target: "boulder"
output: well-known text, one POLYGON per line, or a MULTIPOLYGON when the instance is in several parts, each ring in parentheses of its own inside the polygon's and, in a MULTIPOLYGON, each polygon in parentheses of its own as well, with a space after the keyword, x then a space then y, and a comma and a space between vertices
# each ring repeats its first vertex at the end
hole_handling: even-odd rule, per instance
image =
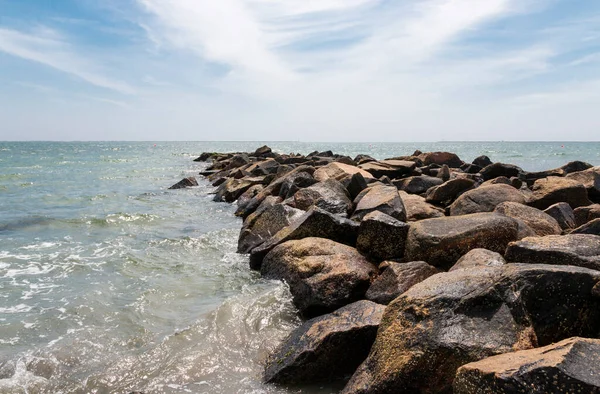
POLYGON ((367 291, 365 297, 369 300, 386 305, 413 286, 421 282, 431 276, 440 272, 439 270, 423 261, 417 261, 405 263, 387 262, 387 267, 373 282, 367 291))
POLYGON ((457 198, 449 207, 450 215, 453 216, 469 214, 481 212, 491 212, 501 203, 509 201, 524 204, 526 199, 520 192, 511 186, 503 184, 496 184, 494 185, 484 186, 471 190, 467 191, 457 198))
POLYGON ((324 181, 331 178, 335 179, 343 183, 349 180, 354 174, 359 173, 366 179, 374 179, 374 176, 370 173, 358 167, 345 164, 337 162, 333 162, 323 167, 319 168, 315 171, 314 176, 317 181, 324 181))
POLYGON ((289 198, 294 196, 298 190, 309 187, 314 185, 318 182, 310 173, 302 171, 303 172, 297 172, 289 176, 285 176, 284 180, 280 184, 278 195, 284 199, 289 198))
POLYGON ((198 186, 198 183, 195 177, 186 177, 188 178, 184 178, 180 181, 168 188, 171 189, 179 189, 191 187, 198 186))
POLYGON ((480 155, 482 156, 479 156, 472 161, 472 164, 479 166, 483 168, 484 168, 492 164, 493 164, 489 157, 484 155, 480 155))
POLYGON ((258 148, 257 148, 253 155, 253 156, 258 157, 260 157, 272 153, 272 149, 266 145, 263 146, 258 148))
POLYGON ((406 210, 407 222, 411 222, 426 219, 440 217, 444 217, 444 210, 426 202, 425 198, 418 195, 410 194, 403 191, 399 191, 399 194, 402 200, 406 210))
POLYGON ((489 180, 483 182, 480 186, 480 187, 497 184, 502 184, 511 185, 511 180, 508 178, 504 176, 498 176, 500 177, 493 178, 489 180))
MULTIPOLYGON (((240 154, 238 154, 234 156, 230 159, 229 164, 226 169, 234 169, 242 167, 250 163, 250 160, 248 155, 244 153, 240 154)), ((256 174, 259 175, 265 175, 263 174, 256 174)))
POLYGON ((207 161, 218 154, 219 153, 213 152, 203 152, 200 156, 193 160, 193 161, 198 162, 205 162, 207 161))
POLYGON ((230 178, 222 184, 217 188, 215 196, 213 200, 216 202, 226 202, 230 203, 236 200, 245 192, 251 187, 258 184, 262 184, 265 180, 259 176, 254 178, 244 178, 240 179, 230 178))
POLYGON ((426 165, 435 164, 442 165, 446 165, 452 168, 458 168, 464 163, 455 153, 447 152, 427 152, 419 155, 418 158, 426 165))
POLYGON ((250 200, 263 190, 264 190, 264 186, 260 184, 255 185, 249 188, 237 199, 236 203, 238 207, 244 206, 248 204, 250 200))
POLYGON ((600 236, 600 218, 597 218, 592 220, 581 226, 571 231, 570 234, 590 234, 600 236))
POLYGON ((279 203, 266 207, 262 210, 258 210, 246 219, 239 235, 237 253, 249 253, 254 249, 270 238, 279 231, 293 223, 297 219, 299 219, 304 212, 300 210, 279 203))
POLYGON ((444 182, 445 182, 449 181, 451 177, 451 173, 449 168, 448 166, 444 164, 439 170, 437 174, 436 173, 436 177, 440 179, 444 182))
POLYGON ((353 372, 367 356, 375 338, 385 307, 370 301, 362 300, 343 307, 331 313, 307 321, 290 334, 267 359, 264 375, 264 381, 268 383, 291 384, 313 383, 321 381, 330 382, 334 380, 343 378, 353 372))
POLYGON ((439 178, 424 175, 422 176, 414 176, 398 180, 394 180, 393 183, 398 189, 406 192, 412 194, 421 194, 425 192, 432 187, 440 185, 445 181, 439 178))
POLYGON ((541 179, 535 181, 532 188, 532 194, 528 204, 536 208, 543 210, 554 204, 561 202, 566 202, 573 208, 592 204, 587 195, 587 191, 583 184, 573 179, 558 177, 550 177, 541 179))
POLYGON ((406 210, 396 187, 383 185, 376 185, 362 191, 355 200, 356 208, 351 218, 355 220, 359 221, 370 212, 379 211, 391 216, 396 219, 402 221, 406 221, 406 210))
POLYGON ((282 279, 289 285, 293 300, 303 316, 311 317, 326 313, 358 300, 362 299, 372 280, 377 274, 377 268, 366 260, 356 249, 327 239, 310 237, 299 240, 294 240, 283 243, 272 249, 264 259, 261 269, 262 276, 269 279, 282 279))
POLYGON ((600 340, 574 337, 550 345, 535 349, 524 350, 491 357, 475 362, 467 364, 458 369, 453 386, 455 394, 468 394, 475 393, 486 394, 505 393, 542 394, 558 392, 563 393, 600 393, 600 340))
POLYGON ((474 248, 482 248, 503 254, 508 244, 518 238, 518 224, 514 219, 491 213, 477 213, 465 215, 422 220, 411 224, 406 243, 405 260, 410 261, 425 261, 436 267, 447 269, 457 262, 459 258, 474 248))
POLYGON ((362 191, 368 187, 368 183, 361 173, 354 173, 347 184, 346 188, 350 197, 353 201, 362 191))
POLYGON ((250 256, 250 267, 253 269, 260 269, 263 259, 272 249, 278 245, 291 240, 297 240, 310 237, 317 237, 326 238, 330 240, 353 246, 355 245, 358 233, 359 224, 353 221, 332 214, 317 207, 313 207, 308 211, 297 219, 290 225, 285 227, 259 246, 252 250, 250 256))
POLYGON ((426 198, 426 202, 435 203, 439 203, 444 205, 448 205, 464 192, 473 188, 477 184, 474 180, 466 178, 456 178, 446 182, 441 185, 432 187, 427 191, 426 198))
POLYGON ((593 289, 600 280, 600 272, 577 267, 517 264, 508 264, 495 267, 479 267, 435 275, 416 285, 389 304, 384 313, 374 345, 368 357, 357 370, 343 391, 344 394, 373 393, 450 393, 457 369, 465 364, 499 354, 542 346, 573 336, 597 336, 600 329, 600 298, 595 295, 593 289))
POLYGON ((411 173, 414 168, 416 167, 416 163, 410 161, 388 160, 388 163, 379 161, 371 162, 364 163, 359 165, 359 168, 371 174, 374 178, 379 178, 383 176, 386 176, 390 178, 399 178, 406 175, 411 173), (389 162, 394 162, 395 165, 390 164, 389 162))
POLYGON ((370 259, 377 261, 381 261, 394 258, 402 258, 404 254, 405 244, 408 231, 409 225, 394 218, 382 212, 374 211, 364 216, 360 224, 356 246, 359 251, 370 259))
POLYGON ((487 266, 500 266, 507 263, 501 254, 486 249, 478 248, 470 251, 460 258, 449 270, 449 272, 461 269, 470 269, 474 267, 487 266))
POLYGON ((273 174, 277 173, 278 167, 281 165, 274 159, 270 158, 265 160, 259 161, 250 165, 250 166, 246 168, 246 171, 255 176, 259 176, 263 175, 273 174))
POLYGON ((574 212, 570 205, 568 203, 561 202, 552 205, 543 211, 553 217, 558 223, 562 230, 568 230, 572 229, 576 227, 574 212))
POLYGON ((375 161, 377 160, 368 155, 364 154, 359 154, 352 160, 355 162, 360 165, 371 161, 375 161))
POLYGON ((523 171, 521 168, 515 165, 502 163, 494 163, 484 167, 480 172, 480 173, 484 180, 489 180, 501 176, 508 178, 514 177, 518 177, 523 171))
POLYGON ((507 248, 505 255, 505 259, 510 262, 515 262, 531 264, 542 263, 556 265, 570 265, 590 268, 593 269, 600 269, 600 237, 595 235, 581 234, 570 234, 568 235, 553 235, 542 237, 531 237, 515 242, 510 243, 507 248))
POLYGON ((594 219, 600 218, 600 204, 594 204, 589 206, 579 207, 574 209, 574 214, 575 222, 576 226, 581 226, 590 221, 594 219))
POLYGON ((353 204, 349 197, 346 189, 337 179, 330 179, 315 184, 306 188, 298 190, 294 195, 295 207, 306 211, 312 207, 316 206, 331 213, 345 216, 353 209, 353 204))
POLYGON ((597 166, 577 172, 574 172, 567 175, 567 179, 574 180, 584 185, 588 192, 588 196, 593 202, 600 203, 600 166, 597 166))
POLYGON ((549 215, 535 208, 515 202, 504 202, 496 206, 494 212, 516 219, 523 221, 537 236, 556 235, 560 235, 562 231, 561 227, 555 219, 549 215))

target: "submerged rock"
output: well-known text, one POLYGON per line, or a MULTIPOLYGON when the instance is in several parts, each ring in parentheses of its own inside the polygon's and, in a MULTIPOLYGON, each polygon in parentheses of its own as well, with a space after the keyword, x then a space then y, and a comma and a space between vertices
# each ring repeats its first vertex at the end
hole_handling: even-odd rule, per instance
POLYGON ((198 186, 198 183, 195 177, 187 177, 178 182, 170 187, 168 188, 171 189, 179 189, 191 187, 196 186, 198 186))

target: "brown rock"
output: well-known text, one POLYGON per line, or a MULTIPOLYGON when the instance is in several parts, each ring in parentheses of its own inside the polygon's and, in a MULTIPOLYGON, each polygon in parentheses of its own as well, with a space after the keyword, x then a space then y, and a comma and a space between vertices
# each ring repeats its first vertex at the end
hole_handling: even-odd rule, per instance
POLYGON ((450 268, 449 272, 461 269, 470 269, 474 267, 487 266, 500 266, 506 264, 506 262, 501 254, 486 249, 478 248, 470 251, 460 258, 455 265, 450 268))
POLYGON ((600 166, 596 166, 582 171, 572 173, 567 175, 567 179, 574 180, 584 185, 587 190, 589 198, 594 202, 600 203, 600 166))
POLYGON ((316 206, 331 213, 346 216, 353 209, 353 204, 349 197, 346 188, 337 180, 331 178, 327 180, 299 190, 294 195, 295 207, 306 211, 312 207, 316 206))
POLYGON ((394 258, 402 258, 404 254, 405 244, 408 231, 409 225, 379 211, 375 211, 365 215, 360 224, 356 247, 362 254, 375 261, 381 261, 394 258))
POLYGON ((424 176, 414 176, 393 181, 393 184, 400 190, 413 194, 421 194, 425 192, 432 187, 440 185, 444 182, 440 178, 423 175, 424 176))
POLYGON ((575 208, 592 204, 588 198, 586 188, 580 183, 573 179, 557 177, 550 177, 536 180, 532 188, 533 193, 528 204, 536 208, 543 210, 554 204, 561 202, 567 202, 571 207, 575 208))
POLYGON ((427 192, 426 197, 426 202, 435 203, 439 203, 444 205, 448 205, 460 195, 468 190, 472 189, 477 184, 474 180, 466 178, 456 178, 446 182, 441 185, 430 188, 427 192))
POLYGON ((191 187, 196 186, 198 186, 197 180, 193 177, 188 177, 183 179, 177 183, 168 188, 171 189, 178 189, 191 187))
POLYGON ((496 185, 483 186, 467 191, 457 198, 449 208, 451 216, 463 215, 481 212, 492 212, 500 204, 507 201, 525 204, 525 197, 517 190, 511 186, 503 184, 494 184, 496 185))
POLYGON ((421 282, 431 276, 440 272, 439 270, 425 262, 420 261, 404 263, 387 262, 387 267, 373 282, 366 293, 366 298, 377 303, 386 305, 416 284, 421 282))
POLYGON ((554 204, 547 208, 544 212, 553 217, 558 223, 562 230, 570 230, 576 227, 575 219, 573 210, 568 203, 561 202, 561 203, 554 204))
POLYGON ((549 215, 535 208, 524 205, 520 203, 510 202, 505 202, 496 206, 494 212, 516 219, 523 221, 537 236, 554 235, 561 235, 562 230, 557 221, 549 215))
POLYGON ((419 155, 419 159, 426 165, 434 164, 443 165, 447 165, 452 168, 458 168, 465 163, 454 153, 448 152, 427 152, 419 155))
POLYGON ((343 183, 351 178, 354 174, 359 173, 366 179, 374 179, 374 176, 370 173, 358 167, 353 166, 337 162, 333 162, 320 168, 315 171, 314 176, 316 180, 321 182, 331 178, 335 179, 343 183))
POLYGON ((594 219, 600 218, 600 204, 594 204, 588 206, 580 207, 576 208, 573 213, 574 213, 575 223, 577 227, 581 226, 594 219))
POLYGON ((406 221, 406 210, 396 187, 381 185, 376 185, 362 191, 355 200, 356 208, 351 218, 359 221, 370 212, 379 211, 384 213, 400 221, 406 221))
POLYGON ((399 191, 399 194, 402 200, 406 210, 407 222, 411 222, 416 221, 444 216, 444 210, 426 202, 425 198, 418 195, 410 194, 403 191, 399 191))

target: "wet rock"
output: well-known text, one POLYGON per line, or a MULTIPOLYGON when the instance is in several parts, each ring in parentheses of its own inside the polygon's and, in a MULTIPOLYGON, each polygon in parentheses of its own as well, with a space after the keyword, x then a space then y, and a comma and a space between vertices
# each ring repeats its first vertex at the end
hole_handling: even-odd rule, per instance
POLYGON ((316 206, 331 213, 345 216, 353 209, 353 204, 348 195, 346 188, 336 179, 330 179, 320 182, 306 188, 298 190, 294 195, 295 207, 306 211, 312 207, 316 206))
POLYGON ((223 201, 231 203, 238 199, 239 197, 251 187, 258 184, 262 184, 264 180, 263 178, 244 178, 240 179, 230 178, 227 181, 220 185, 216 191, 215 196, 213 200, 216 202, 221 202, 223 201))
POLYGON ((597 218, 592 220, 581 226, 571 231, 570 234, 590 234, 600 236, 600 218, 597 218))
POLYGON ((360 224, 356 246, 359 251, 370 259, 377 261, 381 261, 394 258, 402 258, 404 254, 405 243, 409 227, 409 225, 379 211, 374 211, 364 216, 360 224))
POLYGON ((193 177, 188 177, 183 179, 177 183, 168 188, 171 189, 179 189, 191 187, 196 186, 198 186, 197 180, 193 177))
POLYGON ((460 258, 455 265, 450 268, 449 272, 461 269, 469 269, 474 267, 489 266, 500 266, 506 264, 505 260, 501 254, 486 249, 478 248, 470 251, 460 258))
POLYGON ((476 184, 476 181, 466 178, 456 178, 446 182, 441 185, 430 188, 427 192, 426 197, 426 202, 435 203, 439 203, 443 205, 448 205, 460 195, 466 191, 473 188, 476 184))
POLYGON ((444 217, 444 210, 426 202, 424 198, 418 195, 410 194, 403 191, 399 191, 399 194, 402 200, 406 210, 407 222, 411 222, 426 219, 440 217, 444 217))
POLYGON ((600 298, 594 295, 592 290, 600 280, 600 272, 577 267, 516 264, 494 267, 479 267, 435 275, 414 286, 391 303, 386 309, 373 347, 368 357, 357 370, 343 391, 344 394, 399 393, 405 392, 430 394, 451 392, 456 370, 462 365, 499 354, 546 345, 573 336, 596 336, 600 329, 600 298))
POLYGON ((361 169, 361 168, 337 162, 333 162, 323 167, 319 168, 315 171, 314 176, 317 181, 324 181, 331 178, 335 179, 343 183, 347 182, 351 179, 354 174, 359 173, 366 179, 374 179, 374 176, 370 173, 361 169))
POLYGON ((521 168, 515 165, 503 163, 493 163, 483 168, 480 173, 484 180, 488 180, 501 176, 507 177, 505 178, 517 177, 523 172, 521 168))
POLYGON ((375 266, 367 261, 356 249, 327 239, 311 237, 282 243, 271 250, 264 259, 261 269, 261 274, 266 278, 283 280, 289 285, 293 298, 294 303, 305 317, 311 317, 326 313, 363 298, 372 280, 378 274, 375 266))
POLYGON ((542 394, 558 392, 563 393, 600 393, 600 372, 597 367, 600 363, 600 340, 574 337, 540 348, 519 351, 491 357, 475 362, 467 364, 458 369, 454 383, 454 394, 468 394, 473 393, 488 394, 503 393, 542 394))
POLYGON ((266 145, 265 144, 264 146, 257 148, 253 155, 253 156, 258 157, 264 156, 268 154, 272 153, 272 149, 266 145))
POLYGON ((575 222, 576 226, 581 226, 594 219, 600 218, 600 204, 594 204, 588 206, 580 207, 576 208, 573 213, 574 213, 575 222))
POLYGON ((491 212, 501 203, 509 201, 524 204, 526 199, 520 192, 511 186, 502 184, 496 184, 494 185, 484 186, 471 190, 467 191, 457 198, 450 206, 450 215, 453 216, 469 214, 481 212, 491 212))
POLYGON ((270 238, 282 229, 290 225, 304 213, 302 210, 293 208, 282 204, 274 204, 274 205, 258 211, 249 216, 245 221, 239 236, 237 253, 249 253, 254 249, 270 238))
POLYGON ((568 230, 572 229, 576 227, 574 212, 570 205, 568 203, 561 202, 552 205, 543 211, 553 217, 558 223, 562 230, 568 230))
POLYGON ((588 192, 588 196, 593 202, 600 203, 600 166, 596 166, 582 171, 572 173, 567 175, 567 179, 574 180, 584 185, 588 192))
POLYGON ((459 258, 474 248, 482 248, 503 254, 507 245, 518 238, 518 224, 514 219, 491 213, 477 213, 466 215, 429 219, 419 221, 411 224, 406 243, 405 257, 406 261, 425 261, 436 267, 447 269, 457 262, 459 258))
POLYGON ((431 276, 440 272, 439 270, 423 261, 417 261, 405 263, 388 262, 387 267, 373 282, 367 291, 365 297, 380 304, 386 305, 416 284, 421 282, 431 276))
POLYGON ((384 213, 398 220, 406 222, 406 211, 397 189, 393 186, 380 185, 376 185, 364 190, 355 199, 356 208, 351 218, 355 220, 359 221, 370 212, 379 211, 384 213))
POLYGON ((419 159, 426 165, 435 164, 442 165, 446 165, 452 168, 458 168, 464 163, 455 153, 447 152, 427 152, 419 155, 419 159))
POLYGON ((310 237, 317 237, 326 238, 330 240, 353 246, 355 245, 358 233, 359 224, 353 221, 332 214, 317 207, 313 207, 290 225, 282 229, 258 247, 252 250, 250 256, 250 265, 252 269, 260 269, 263 259, 272 249, 278 245, 291 240, 297 240, 310 237))
POLYGON ((479 156, 472 161, 472 164, 479 166, 483 168, 484 168, 492 164, 493 164, 489 157, 485 155, 480 155, 482 156, 479 156))
POLYGON ((600 237, 595 235, 581 234, 572 234, 567 235, 554 235, 542 237, 531 237, 515 242, 510 243, 507 248, 505 255, 505 259, 510 262, 515 262, 531 264, 542 263, 556 265, 570 265, 595 269, 600 269, 600 237))
POLYGON ((369 301, 361 300, 343 307, 331 313, 309 320, 293 331, 268 358, 265 369, 264 380, 269 383, 291 384, 310 383, 340 379, 352 373, 367 356, 375 338, 385 307, 369 301))
POLYGON ((398 180, 394 180, 393 183, 398 189, 413 194, 421 194, 425 192, 432 187, 440 185, 444 182, 442 179, 435 177, 428 176, 424 175, 425 176, 414 176, 398 180))
POLYGON ((504 202, 495 207, 494 212, 516 219, 523 221, 537 236, 554 235, 560 235, 562 231, 561 227, 555 219, 549 215, 535 208, 524 205, 520 203, 512 202, 504 202))
POLYGON ((536 180, 532 188, 532 195, 528 204, 536 208, 543 210, 554 204, 561 202, 566 202, 573 208, 592 204, 587 195, 587 190, 582 184, 575 180, 566 178, 556 177, 547 178, 536 180))

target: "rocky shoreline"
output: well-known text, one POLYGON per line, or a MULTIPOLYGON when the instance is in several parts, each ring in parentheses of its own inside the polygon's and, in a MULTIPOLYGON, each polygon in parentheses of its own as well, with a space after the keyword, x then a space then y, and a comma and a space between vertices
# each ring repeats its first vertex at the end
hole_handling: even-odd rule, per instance
MULTIPOLYGON (((353 158, 326 151, 307 155, 275 153, 265 145, 251 153, 204 153, 195 160, 212 163, 201 174, 216 187, 214 201, 237 203, 236 215, 244 219, 238 242, 238 253, 250 254, 250 267, 267 278, 284 280, 289 286, 294 302, 305 322, 290 334, 266 362, 264 380, 270 383, 298 385, 337 380, 348 381, 342 393, 600 393, 600 266, 600 168, 577 160, 547 171, 527 172, 512 164, 494 163, 484 155, 467 164, 452 152, 420 152, 378 161, 364 154, 353 158)), ((192 176, 171 187, 178 188, 198 185, 192 176)))

